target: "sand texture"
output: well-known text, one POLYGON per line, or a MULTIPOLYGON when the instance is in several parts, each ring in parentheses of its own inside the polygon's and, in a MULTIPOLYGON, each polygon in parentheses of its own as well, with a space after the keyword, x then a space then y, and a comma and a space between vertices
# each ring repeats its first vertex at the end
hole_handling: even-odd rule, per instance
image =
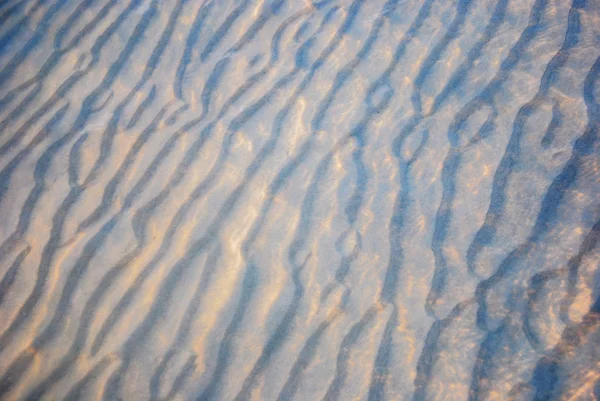
POLYGON ((600 389, 600 0, 0 0, 0 400, 38 401, 81 400, 126 401, 299 401, 488 401, 596 400, 600 389))

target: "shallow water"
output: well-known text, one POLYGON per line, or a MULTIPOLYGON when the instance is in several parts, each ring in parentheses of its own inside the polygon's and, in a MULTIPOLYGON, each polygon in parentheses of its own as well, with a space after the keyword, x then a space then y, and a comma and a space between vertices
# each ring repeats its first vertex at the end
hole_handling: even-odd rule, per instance
POLYGON ((600 397, 600 57, 600 3, 594 0, 297 0, 5 0, 0 3, 0 400, 592 400, 600 397))

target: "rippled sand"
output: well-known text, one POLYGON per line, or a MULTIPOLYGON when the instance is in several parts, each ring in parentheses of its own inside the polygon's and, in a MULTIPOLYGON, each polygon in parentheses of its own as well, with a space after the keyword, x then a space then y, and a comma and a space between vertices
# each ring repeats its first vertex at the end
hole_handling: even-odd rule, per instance
POLYGON ((4 0, 0 2, 0 400, 370 400, 594 400, 600 395, 600 2, 593 0, 4 0))

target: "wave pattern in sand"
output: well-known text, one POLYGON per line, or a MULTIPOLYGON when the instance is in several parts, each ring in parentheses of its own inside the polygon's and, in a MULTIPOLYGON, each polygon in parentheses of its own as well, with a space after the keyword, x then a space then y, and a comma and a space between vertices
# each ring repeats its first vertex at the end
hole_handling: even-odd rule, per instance
POLYGON ((0 3, 0 400, 372 400, 591 400, 600 395, 600 20, 600 4, 594 0, 5 0, 0 3))

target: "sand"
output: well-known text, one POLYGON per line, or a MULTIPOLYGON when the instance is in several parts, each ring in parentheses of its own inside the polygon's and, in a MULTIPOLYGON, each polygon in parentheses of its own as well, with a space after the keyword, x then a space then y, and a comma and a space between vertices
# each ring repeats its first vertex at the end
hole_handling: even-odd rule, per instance
POLYGON ((600 395, 600 24, 600 3, 593 0, 94 0, 5 0, 0 3, 0 400, 325 400, 594 400, 600 395))

